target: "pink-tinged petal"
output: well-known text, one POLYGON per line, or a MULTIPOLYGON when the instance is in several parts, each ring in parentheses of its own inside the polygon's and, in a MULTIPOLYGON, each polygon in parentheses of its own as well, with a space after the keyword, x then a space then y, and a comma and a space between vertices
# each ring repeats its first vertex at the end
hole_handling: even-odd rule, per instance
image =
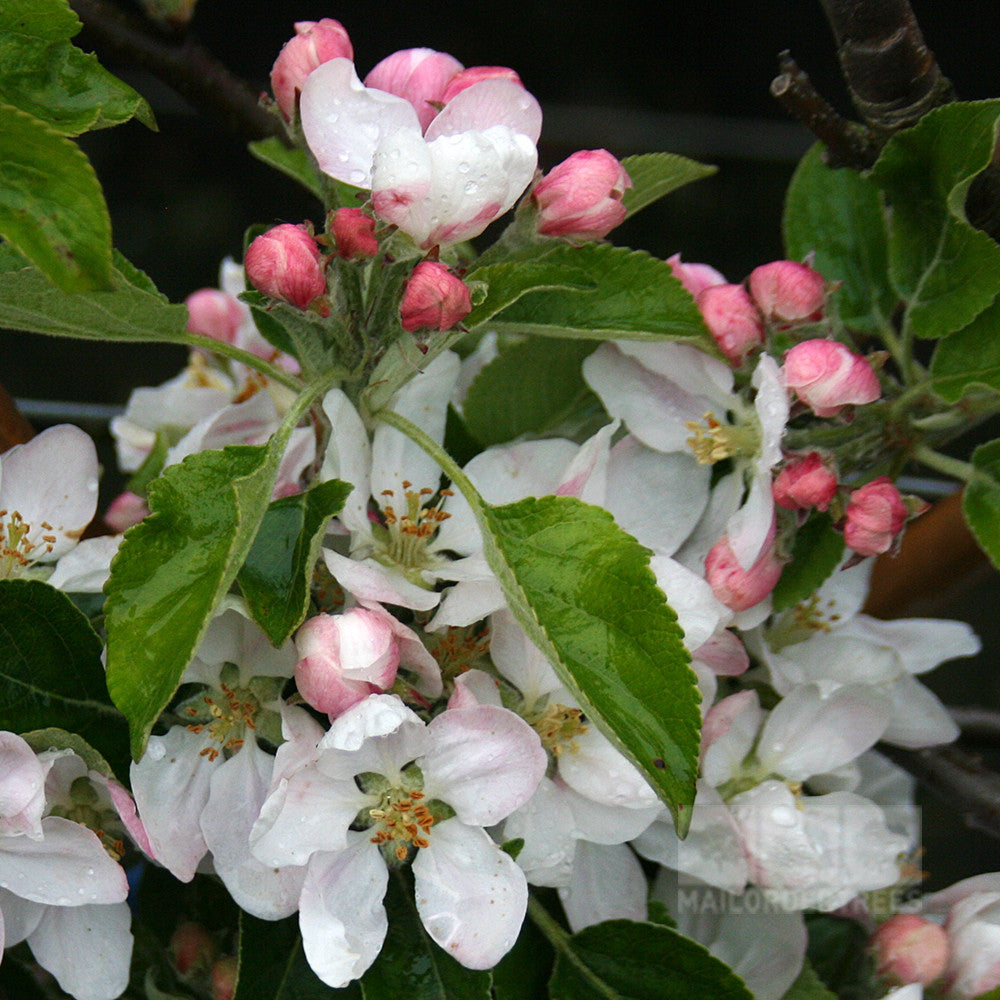
POLYGON ((251 853, 249 840, 251 832, 267 793, 274 759, 258 747, 252 736, 236 754, 215 771, 211 780, 210 796, 201 816, 201 826, 205 841, 212 854, 214 868, 237 904, 244 910, 261 919, 276 920, 295 912, 304 876, 304 869, 289 866, 277 868, 263 863, 251 853))
MULTIPOLYGON (((422 754, 430 747, 430 739, 423 721, 395 695, 372 695, 337 718, 320 742, 320 750, 349 751, 353 759, 358 761, 359 766, 350 770, 352 775, 367 770, 378 770, 382 773, 388 773, 372 766, 363 756, 367 745, 376 744, 375 750, 389 769, 398 769, 422 754)), ((326 764, 325 756, 320 763, 326 764)))
POLYGON ((453 692, 448 702, 448 709, 459 709, 470 708, 483 704, 502 706, 501 697, 498 683, 494 677, 484 671, 473 668, 459 675, 455 680, 453 692))
POLYGON ((398 572, 393 572, 385 566, 373 559, 351 559, 329 549, 323 549, 323 557, 329 570, 341 586, 361 602, 390 604, 426 612, 437 606, 441 597, 439 593, 410 582, 398 572))
POLYGON ((30 526, 27 534, 28 552, 23 542, 21 550, 30 560, 53 561, 74 547, 97 510, 98 465, 95 446, 88 435, 72 425, 59 425, 47 429, 25 444, 14 446, 0 457, 0 510, 8 512, 0 520, 0 536, 4 530, 4 522, 9 514, 17 512, 25 524, 30 526))
POLYGON ((277 425, 277 413, 273 399, 268 392, 259 391, 245 401, 227 405, 200 421, 174 446, 167 452, 166 465, 176 464, 189 455, 203 450, 220 449, 231 444, 243 444, 268 437, 277 425))
POLYGON ((450 136, 469 131, 483 132, 494 126, 504 126, 512 132, 528 137, 533 145, 537 142, 541 131, 542 113, 538 102, 521 84, 505 78, 492 78, 482 80, 464 89, 451 100, 427 129, 426 137, 429 142, 440 136, 450 136))
POLYGON ((524 874, 511 857, 499 848, 481 828, 466 826, 457 819, 450 819, 432 827, 429 846, 420 850, 413 863, 416 906, 425 929, 440 947, 465 967, 475 969, 491 969, 512 947, 518 935, 526 910, 528 892, 524 874))
POLYGON ((463 65, 449 54, 425 48, 415 48, 396 52, 380 61, 365 77, 365 86, 379 90, 404 98, 414 107, 422 129, 426 129, 439 112, 439 104, 444 103, 447 86, 454 76, 463 69, 463 65))
POLYGON ((540 496, 554 493, 559 486, 565 471, 576 455, 578 448, 574 443, 564 439, 553 438, 492 447, 473 458, 463 469, 486 500, 492 504, 503 504, 530 496, 540 496))
POLYGON ((604 504, 608 490, 608 468, 610 457, 610 445, 620 426, 619 421, 612 421, 589 438, 579 449, 563 473, 556 494, 562 496, 572 496, 599 506, 604 504))
POLYGON ((750 664, 748 653, 741 640, 732 632, 727 629, 719 629, 707 640, 692 653, 693 658, 708 668, 715 674, 721 676, 739 676, 746 672, 750 664))
POLYGON ((381 950, 388 924, 382 901, 388 884, 388 871, 377 846, 371 843, 367 833, 351 833, 349 845, 343 851, 317 854, 310 863, 300 900, 299 922, 305 954, 311 968, 322 981, 334 988, 342 988, 365 972, 381 950))
POLYGON ((198 820, 208 800, 211 775, 219 764, 200 752, 211 745, 206 736, 192 733, 181 727, 174 727, 163 736, 151 736, 142 759, 131 765, 131 786, 138 810, 148 835, 153 857, 182 882, 190 882, 207 848, 198 820))
POLYGON ((144 825, 138 816, 134 800, 127 790, 115 780, 108 780, 107 787, 110 798, 128 834, 139 848, 149 857, 153 857, 152 847, 144 825))
POLYGON ((677 278, 691 295, 696 298, 706 288, 726 283, 726 278, 714 268, 709 265, 701 263, 686 263, 681 261, 681 253, 676 253, 666 260, 671 269, 673 276, 677 278))
POLYGON ((41 821, 45 803, 45 786, 46 770, 30 746, 18 735, 8 732, 0 732, 0 836, 26 835, 34 839, 40 839, 42 835, 41 821))
POLYGON ((431 699, 439 697, 443 690, 443 685, 439 664, 416 633, 378 605, 369 605, 370 609, 382 616, 395 637, 399 647, 400 668, 415 676, 414 685, 418 691, 426 697, 431 699))
POLYGON ((604 920, 620 919, 644 922, 647 916, 647 901, 648 885, 640 864, 632 851, 626 845, 602 845, 580 840, 577 845, 570 884, 558 892, 571 929, 575 933, 604 920))
POLYGON ((702 734, 702 777, 711 786, 721 785, 740 772, 741 766, 751 750, 764 717, 755 691, 742 691, 724 698, 709 710, 705 717, 702 734))
POLYGON ((92 903, 104 904, 124 901, 128 891, 124 870, 108 856, 96 835, 90 830, 70 820, 55 816, 48 816, 42 821, 43 839, 35 840, 25 836, 13 836, 4 838, 0 852, 0 884, 18 896, 40 903, 64 907, 74 907, 92 903))
POLYGON ((348 59, 333 59, 316 68, 305 81, 300 101, 301 123, 306 140, 321 169, 330 176, 358 187, 370 188, 374 154, 381 140, 401 130, 421 130, 417 115, 411 104, 402 98, 377 90, 365 88, 357 76, 353 65, 348 59))
POLYGON ((498 822, 529 799, 547 768, 547 755, 536 732, 520 716, 489 704, 469 709, 448 710, 437 716, 427 727, 434 741, 419 763, 424 775, 424 791, 428 798, 438 798, 450 805, 463 823, 487 826, 498 822))
POLYGON ((127 905, 123 902, 115 905, 88 905, 74 908, 54 907, 47 909, 38 927, 27 939, 37 963, 54 976, 62 989, 78 1000, 117 1000, 128 986, 133 940, 130 928, 132 916, 127 905))

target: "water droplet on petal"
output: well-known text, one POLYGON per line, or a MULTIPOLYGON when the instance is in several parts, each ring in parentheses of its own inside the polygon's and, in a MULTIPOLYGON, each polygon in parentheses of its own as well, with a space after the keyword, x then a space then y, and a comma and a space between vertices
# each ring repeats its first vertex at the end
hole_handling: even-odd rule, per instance
POLYGON ((469 181, 465 184, 464 191, 467 194, 474 194, 478 189, 478 184, 474 181, 469 181))
POLYGON ((460 173, 467 173, 470 169, 470 164, 464 161, 459 163, 457 168, 460 173))
POLYGON ((343 163, 347 163, 350 158, 349 154, 345 151, 344 151, 337 154, 337 158, 339 162, 343 163))
POLYGON ((151 760, 156 761, 163 759, 165 755, 165 748, 163 744, 159 742, 151 742, 147 745, 147 753, 151 760))
POLYGON ((355 169, 350 172, 350 183, 351 183, 357 186, 363 185, 366 179, 365 172, 359 169, 355 169))

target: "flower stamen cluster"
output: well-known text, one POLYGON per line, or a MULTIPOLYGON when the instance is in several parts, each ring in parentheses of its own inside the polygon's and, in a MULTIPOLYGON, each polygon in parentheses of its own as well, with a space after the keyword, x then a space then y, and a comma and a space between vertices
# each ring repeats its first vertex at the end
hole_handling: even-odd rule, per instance
MULTIPOLYGON (((240 749, 245 741, 245 730, 256 730, 256 715, 260 708, 260 703, 252 693, 243 689, 235 689, 220 681, 221 700, 210 694, 203 695, 202 700, 212 721, 188 724, 187 729, 196 735, 205 731, 213 743, 201 750, 201 755, 214 762, 223 751, 234 752, 240 749)), ((189 705, 184 712, 192 718, 198 715, 198 709, 189 705)))
POLYGON ((760 445, 760 435, 751 426, 742 426, 738 427, 724 424, 717 419, 712 411, 707 411, 703 416, 701 422, 691 420, 684 423, 685 428, 692 432, 693 436, 686 441, 698 464, 710 465, 741 454, 753 454, 760 445))
POLYGON ((394 855, 400 863, 407 859, 410 845, 416 848, 427 848, 430 842, 427 835, 436 820, 428 808, 421 800, 425 797, 424 792, 416 789, 408 790, 393 788, 384 793, 379 806, 369 809, 369 815, 378 825, 370 842, 379 845, 394 844, 394 855))
POLYGON ((46 521, 39 523, 42 529, 49 533, 41 536, 40 543, 33 542, 30 537, 32 526, 26 522, 18 511, 0 510, 0 578, 9 578, 17 574, 19 570, 25 569, 42 556, 51 553, 57 540, 56 536, 50 533, 55 529, 46 521))
POLYGON ((584 719, 582 710, 550 701, 544 711, 533 718, 526 719, 538 734, 546 751, 555 757, 559 757, 565 752, 575 753, 579 751, 578 737, 587 732, 589 728, 584 719))
MULTIPOLYGON (((404 480, 402 484, 405 492, 406 513, 398 514, 392 504, 383 502, 381 506, 386 531, 386 557, 394 564, 412 569, 418 569, 428 565, 425 543, 435 535, 440 525, 451 516, 441 508, 445 498, 453 495, 453 490, 439 490, 437 502, 425 506, 427 498, 434 496, 434 491, 427 487, 417 490, 412 489, 412 483, 404 480)), ((383 497, 392 498, 395 491, 388 489, 381 492, 383 497)))

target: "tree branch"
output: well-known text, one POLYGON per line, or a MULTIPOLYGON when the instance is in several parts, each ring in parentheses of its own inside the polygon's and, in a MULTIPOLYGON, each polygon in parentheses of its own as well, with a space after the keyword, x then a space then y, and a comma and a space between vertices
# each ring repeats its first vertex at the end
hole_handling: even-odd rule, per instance
POLYGON ((103 0, 70 0, 70 4, 84 24, 86 35, 99 51, 103 61, 109 56, 131 67, 148 71, 158 77, 201 112, 224 124, 228 130, 248 141, 275 135, 284 138, 285 132, 279 120, 260 105, 258 96, 247 83, 233 74, 203 47, 188 38, 176 40, 155 32, 151 24, 103 0))

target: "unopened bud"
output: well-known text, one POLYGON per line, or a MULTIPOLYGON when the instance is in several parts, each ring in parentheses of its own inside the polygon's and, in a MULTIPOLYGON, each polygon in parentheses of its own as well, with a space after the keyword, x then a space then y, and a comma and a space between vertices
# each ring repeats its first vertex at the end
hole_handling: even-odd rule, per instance
POLYGON ((306 77, 321 64, 336 58, 353 59, 353 48, 347 33, 340 21, 325 18, 317 22, 305 21, 295 23, 296 34, 284 45, 271 70, 271 88, 277 103, 285 119, 290 122, 294 114, 297 92, 301 91, 306 77))
POLYGON ((820 320, 824 311, 827 292, 825 280, 821 274, 805 264, 787 260, 779 260, 757 267, 751 273, 748 279, 749 291, 764 317, 770 321, 783 325, 820 320))
POLYGON ((243 305, 236 299, 222 290, 211 288, 203 288, 189 295, 185 301, 188 311, 188 321, 186 329, 190 332, 207 336, 224 343, 233 344, 244 319, 243 305))
POLYGON ((170 939, 169 950, 173 960, 173 964, 179 976, 186 979, 207 972, 219 953, 219 948, 216 939, 202 924, 192 921, 185 921, 178 925, 170 939))
POLYGON ((117 496, 109 505, 104 517, 105 523, 117 533, 123 532, 133 525, 138 523, 150 513, 146 500, 142 497, 130 491, 125 491, 117 496))
POLYGON ((843 530, 846 545, 861 556, 873 556, 889 551, 906 522, 909 511, 898 489, 888 477, 880 477, 851 492, 846 511, 846 522, 843 530))
POLYGON ((581 240, 602 239, 625 219, 626 209, 622 202, 625 191, 633 185, 621 163, 605 149, 578 151, 556 166, 535 185, 531 195, 539 210, 537 229, 543 235, 564 237, 581 240))
POLYGON ((283 300, 303 309, 327 291, 323 263, 318 246, 302 225, 282 224, 271 229, 255 239, 247 249, 244 264, 248 279, 257 290, 268 296, 283 300))
POLYGON ((426 48, 414 48, 395 52, 385 58, 374 67, 365 78, 364 83, 366 87, 389 93, 407 100, 415 109, 422 129, 425 130, 438 113, 448 84, 453 77, 463 69, 462 64, 449 54, 426 48))
POLYGON ((731 547, 728 535, 724 535, 711 549, 705 559, 706 579, 717 599, 732 610, 742 611, 752 607, 764 600, 773 590, 781 576, 784 564, 776 555, 774 545, 775 529, 773 525, 763 550, 758 558, 748 570, 742 567, 731 547))
POLYGON ((739 366, 748 353, 764 343, 764 325, 759 311, 744 286, 734 284, 719 284, 708 287, 697 296, 697 303, 706 325, 723 354, 733 366, 739 366))
POLYGON ((409 332, 425 329, 443 331, 453 328, 472 310, 471 296, 468 287, 441 262, 422 261, 414 269, 406 284, 400 308, 402 327, 409 332))
POLYGON ((378 253, 379 245, 375 235, 375 219, 360 208, 344 207, 337 210, 332 216, 332 230, 336 244, 338 254, 347 259, 362 259, 374 257, 378 253))
POLYGON ((462 91, 476 83, 490 79, 507 79, 523 87, 521 79, 514 70, 506 67, 492 66, 477 66, 464 69, 454 75, 449 82, 442 95, 441 100, 445 105, 462 91))
POLYGON ((835 416, 844 405, 869 403, 881 398, 881 386, 877 375, 868 361, 839 342, 826 339, 810 339, 794 346, 786 353, 783 366, 786 385, 821 418, 835 416))
POLYGON ((237 986, 238 976, 238 963, 235 955, 221 957, 212 967, 210 976, 211 1000, 233 1000, 237 986))
POLYGON ((946 970, 949 954, 948 938, 944 928, 916 914, 895 914, 878 928, 870 942, 876 961, 878 974, 900 985, 915 983, 928 985, 942 976, 946 970))
POLYGON ((667 259, 666 263, 670 266, 673 276, 677 278, 691 295, 696 298, 706 289, 713 286, 726 284, 726 278, 718 271, 709 265, 701 263, 688 263, 682 262, 679 252, 667 259))
POLYGON ((772 484, 772 491, 775 502, 786 509, 797 510, 816 509, 826 512, 837 491, 837 477, 816 451, 805 455, 793 456, 789 458, 772 484))

